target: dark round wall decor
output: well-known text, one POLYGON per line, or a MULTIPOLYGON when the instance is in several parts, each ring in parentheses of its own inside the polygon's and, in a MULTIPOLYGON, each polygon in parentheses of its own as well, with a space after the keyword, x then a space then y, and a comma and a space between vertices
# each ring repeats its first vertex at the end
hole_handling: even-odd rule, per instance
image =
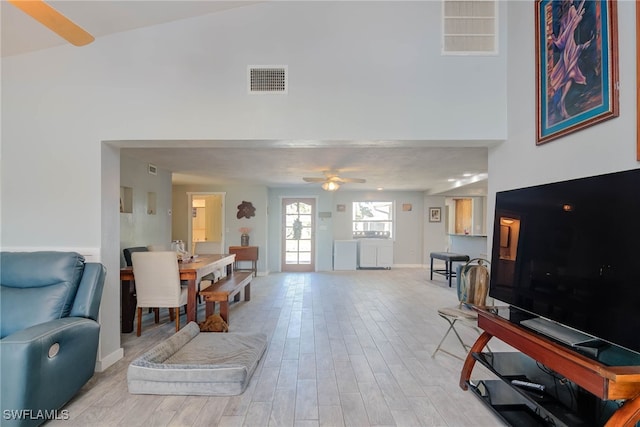
POLYGON ((255 207, 253 207, 251 202, 244 201, 243 200, 241 204, 237 206, 238 210, 237 217, 239 219, 245 217, 245 218, 249 218, 255 216, 255 207))

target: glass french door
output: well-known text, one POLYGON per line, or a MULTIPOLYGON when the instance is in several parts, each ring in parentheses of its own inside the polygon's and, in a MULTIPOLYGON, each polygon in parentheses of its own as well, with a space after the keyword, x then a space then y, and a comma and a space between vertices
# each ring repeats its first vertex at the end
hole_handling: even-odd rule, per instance
POLYGON ((285 198, 282 205, 283 221, 282 231, 283 237, 282 252, 282 266, 281 270, 284 272, 311 272, 315 271, 315 199, 311 198, 285 198))

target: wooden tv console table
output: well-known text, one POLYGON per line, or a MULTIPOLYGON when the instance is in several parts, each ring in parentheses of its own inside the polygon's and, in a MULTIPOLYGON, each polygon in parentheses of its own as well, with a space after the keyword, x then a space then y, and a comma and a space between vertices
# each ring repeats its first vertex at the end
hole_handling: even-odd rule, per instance
MULTIPOLYGON (((605 412, 604 405, 619 400, 625 402, 619 407, 608 408, 612 414, 604 424, 608 427, 626 426, 631 427, 640 421, 640 365, 624 366, 613 366, 595 360, 493 313, 479 310, 478 326, 484 331, 470 349, 463 366, 460 379, 460 387, 466 391, 469 387, 505 421, 514 425, 522 425, 533 420, 533 425, 577 425, 576 407, 580 406, 575 395, 576 389, 588 403, 581 408, 588 411, 598 406, 605 412), (491 353, 481 353, 492 337, 498 338, 521 352, 491 353), (471 372, 478 361, 499 377, 498 381, 470 380, 471 372), (538 383, 547 382, 546 393, 512 385, 513 378, 538 383), (563 402, 558 389, 567 388, 567 380, 579 387, 568 391, 563 402), (512 395, 505 401, 491 401, 503 399, 505 395, 512 395)), ((594 425, 593 420, 587 420, 583 425, 594 425)), ((598 423, 606 420, 598 418, 598 423)))

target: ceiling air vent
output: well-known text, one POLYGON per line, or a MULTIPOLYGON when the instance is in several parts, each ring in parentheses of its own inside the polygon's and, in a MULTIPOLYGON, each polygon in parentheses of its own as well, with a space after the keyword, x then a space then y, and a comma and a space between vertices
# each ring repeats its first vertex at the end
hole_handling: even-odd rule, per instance
POLYGON ((248 69, 249 89, 249 93, 254 94, 286 94, 288 90, 287 79, 288 81, 287 66, 249 66, 248 69))

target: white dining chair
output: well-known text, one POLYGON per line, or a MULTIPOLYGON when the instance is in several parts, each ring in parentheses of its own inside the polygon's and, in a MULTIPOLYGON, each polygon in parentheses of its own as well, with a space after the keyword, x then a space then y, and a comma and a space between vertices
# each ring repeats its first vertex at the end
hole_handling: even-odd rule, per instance
MULTIPOLYGON (((171 320, 175 317, 176 333, 180 328, 180 307, 187 305, 187 288, 181 285, 177 257, 174 251, 136 252, 132 254, 132 260, 137 296, 137 336, 141 335, 142 308, 169 308, 171 320)), ((156 323, 159 316, 156 312, 156 323)))
POLYGON ((170 250, 169 245, 165 244, 153 244, 151 245, 147 245, 148 252, 149 251, 154 251, 152 252, 161 251, 168 251, 170 250))

